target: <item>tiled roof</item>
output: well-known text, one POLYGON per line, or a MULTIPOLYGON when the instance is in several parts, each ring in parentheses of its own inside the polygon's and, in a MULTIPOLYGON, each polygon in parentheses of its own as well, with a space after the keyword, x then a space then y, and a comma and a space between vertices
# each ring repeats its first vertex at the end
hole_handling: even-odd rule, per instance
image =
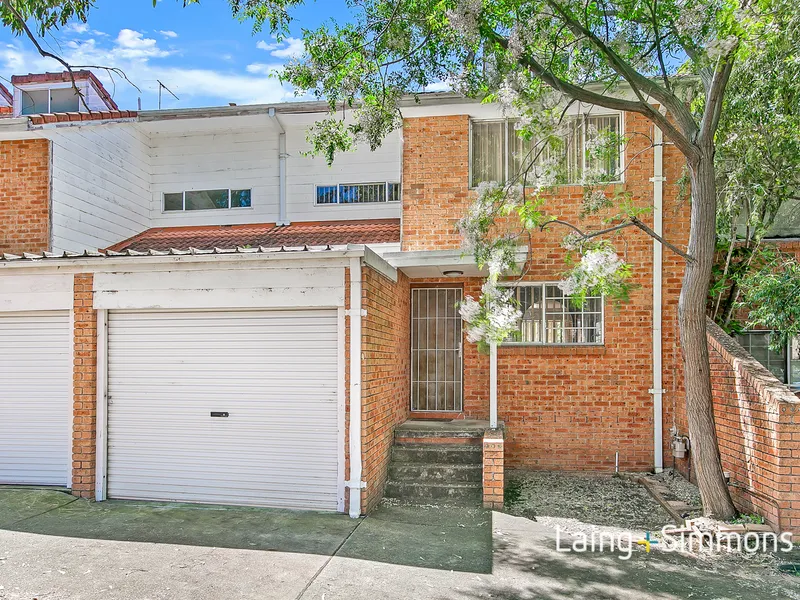
POLYGON ((160 251, 177 250, 221 248, 327 246, 356 244, 400 243, 400 219, 376 220, 317 222, 298 222, 285 227, 272 224, 155 228, 147 230, 110 248, 115 251, 131 250, 140 251, 156 250, 160 251))
POLYGON ((30 125, 43 125, 49 123, 80 122, 91 121, 102 121, 137 118, 137 111, 126 111, 115 110, 111 111, 73 112, 65 113, 43 114, 29 116, 30 125))
POLYGON ((72 71, 72 77, 68 71, 56 73, 49 73, 33 74, 13 76, 11 80, 13 85, 37 84, 48 83, 62 83, 71 82, 74 76, 75 81, 90 80, 110 110, 119 110, 119 108, 109 93, 96 76, 89 70, 72 71))
POLYGON ((347 246, 332 246, 275 247, 263 247, 247 248, 239 247, 226 249, 222 248, 202 249, 190 248, 186 250, 171 249, 166 251, 149 250, 142 252, 131 250, 127 250, 120 252, 110 250, 100 251, 85 251, 81 253, 68 252, 58 253, 45 252, 39 253, 24 253, 19 255, 4 253, 0 254, 0 263, 17 261, 36 262, 47 260, 94 258, 138 257, 147 256, 195 256, 210 255, 267 254, 297 252, 307 252, 311 253, 318 252, 341 251, 347 250, 347 246))

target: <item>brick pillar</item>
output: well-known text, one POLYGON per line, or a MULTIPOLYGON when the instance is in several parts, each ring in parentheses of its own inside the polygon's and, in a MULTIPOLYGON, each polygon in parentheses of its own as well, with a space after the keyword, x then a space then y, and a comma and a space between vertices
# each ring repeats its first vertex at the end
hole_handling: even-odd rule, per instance
POLYGON ((503 430, 487 430, 484 435, 483 442, 483 508, 502 509, 504 504, 504 445, 503 430))
POLYGON ((93 307, 93 274, 76 274, 74 281, 74 354, 73 379, 73 434, 72 491, 74 495, 86 498, 94 498, 96 458, 96 376, 97 354, 97 314, 93 307))

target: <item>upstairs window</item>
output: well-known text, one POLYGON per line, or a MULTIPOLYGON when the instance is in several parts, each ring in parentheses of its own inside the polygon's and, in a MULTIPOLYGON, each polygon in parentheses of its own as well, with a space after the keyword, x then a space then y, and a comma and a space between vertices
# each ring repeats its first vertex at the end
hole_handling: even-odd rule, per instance
POLYGON ((520 321, 519 338, 505 343, 532 344, 579 345, 603 345, 603 296, 589 296, 583 306, 578 305, 563 293, 555 282, 543 284, 520 284, 515 289, 515 297, 518 302, 523 315, 520 321))
POLYGON ((24 116, 42 114, 72 112, 80 112, 80 98, 74 88, 69 87, 67 88, 60 88, 22 91, 22 105, 20 114, 24 116))
POLYGON ((400 202, 400 184, 388 182, 375 183, 345 184, 316 186, 315 204, 319 206, 342 204, 365 204, 395 202, 400 202))
POLYGON ((800 389, 800 338, 794 338, 777 352, 769 347, 770 331, 751 331, 736 335, 736 339, 742 347, 772 373, 780 381, 789 385, 795 389, 800 389))
POLYGON ((231 209, 242 208, 248 208, 252 207, 251 190, 247 189, 242 190, 218 189, 216 190, 196 190, 173 193, 164 193, 163 198, 163 208, 164 212, 183 211, 231 209))
MULTIPOLYGON (((541 149, 534 140, 525 140, 517 134, 515 120, 471 121, 470 150, 470 187, 476 187, 480 182, 494 181, 502 183, 517 180, 534 159, 534 155, 541 149)), ((599 170, 613 180, 619 179, 620 161, 620 151, 599 157, 591 151, 592 143, 602 134, 620 135, 620 115, 589 116, 572 117, 566 125, 567 132, 563 140, 563 147, 558 149, 545 149, 539 157, 539 161, 547 160, 549 155, 556 155, 559 160, 556 184, 580 184, 586 171, 599 170)))

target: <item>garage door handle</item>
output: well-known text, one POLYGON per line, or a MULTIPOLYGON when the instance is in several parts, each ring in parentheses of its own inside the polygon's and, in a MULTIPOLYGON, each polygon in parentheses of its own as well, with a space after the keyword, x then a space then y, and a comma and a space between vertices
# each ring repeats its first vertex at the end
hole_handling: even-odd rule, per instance
POLYGON ((224 418, 230 417, 228 412, 226 412, 212 411, 210 414, 211 417, 224 418))

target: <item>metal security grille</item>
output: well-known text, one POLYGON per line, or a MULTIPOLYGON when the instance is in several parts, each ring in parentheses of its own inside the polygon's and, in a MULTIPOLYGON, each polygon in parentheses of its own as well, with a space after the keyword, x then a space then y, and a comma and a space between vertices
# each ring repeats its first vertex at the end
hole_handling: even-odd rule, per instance
POLYGON ((462 325, 457 305, 461 301, 462 293, 461 289, 445 288, 421 288, 412 290, 412 309, 411 348, 412 354, 411 407, 412 411, 459 411, 463 410, 462 391, 462 325))

